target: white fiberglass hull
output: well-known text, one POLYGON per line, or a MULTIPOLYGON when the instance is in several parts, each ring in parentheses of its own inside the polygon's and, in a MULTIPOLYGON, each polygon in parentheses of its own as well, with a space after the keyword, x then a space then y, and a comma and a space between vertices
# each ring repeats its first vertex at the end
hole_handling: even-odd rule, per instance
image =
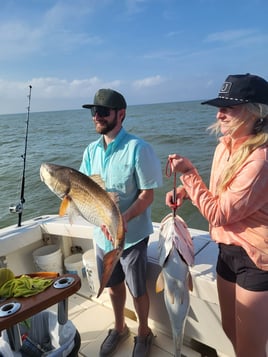
MULTIPOLYGON (((46 244, 57 243, 61 247, 63 258, 71 255, 71 247, 79 247, 84 251, 94 249, 93 236, 93 226, 80 217, 71 226, 67 217, 61 218, 53 215, 38 218, 24 222, 21 227, 11 226, 0 230, 0 264, 9 268, 17 275, 32 272, 36 270, 32 254, 34 250, 46 244)), ((193 239, 195 254, 195 265, 190 269, 193 280, 193 290, 190 295, 190 308, 185 327, 184 337, 186 341, 196 340, 215 349, 219 355, 233 357, 234 353, 231 345, 224 333, 221 326, 217 292, 215 267, 217 256, 217 245, 211 241, 208 233, 194 229, 189 229, 193 239)), ((163 293, 155 294, 155 283, 161 268, 158 264, 158 249, 157 251, 159 223, 154 223, 154 232, 150 237, 148 249, 148 286, 150 298, 150 311, 149 318, 151 327, 172 336, 169 320, 164 301, 163 293)), ((126 307, 129 315, 135 316, 131 295, 127 295, 126 307)), ((108 304, 107 294, 102 294, 96 301, 102 304, 108 304)), ((87 294, 87 279, 82 284, 82 294, 87 294)), ((96 275, 94 282, 97 290, 98 280, 96 275)))

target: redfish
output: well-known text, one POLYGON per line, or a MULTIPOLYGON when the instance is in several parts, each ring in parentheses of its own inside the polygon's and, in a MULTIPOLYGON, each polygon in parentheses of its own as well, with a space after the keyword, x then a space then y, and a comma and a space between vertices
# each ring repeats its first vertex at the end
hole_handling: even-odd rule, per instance
POLYGON ((72 168, 64 166, 48 163, 43 163, 40 168, 40 176, 42 181, 47 185, 49 189, 59 197, 62 201, 58 215, 63 216, 67 211, 69 216, 70 222, 72 222, 72 215, 79 214, 89 222, 94 225, 99 226, 105 225, 109 233, 113 239, 113 249, 104 256, 103 263, 103 272, 97 297, 99 297, 106 285, 113 271, 123 252, 125 239, 125 233, 123 219, 115 200, 111 196, 103 187, 103 183, 98 175, 88 176, 72 168))

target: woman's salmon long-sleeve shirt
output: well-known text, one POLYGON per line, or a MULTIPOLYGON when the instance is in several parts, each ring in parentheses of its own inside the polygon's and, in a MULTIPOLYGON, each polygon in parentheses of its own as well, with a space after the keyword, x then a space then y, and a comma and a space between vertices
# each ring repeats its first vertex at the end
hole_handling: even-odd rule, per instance
MULTIPOLYGON (((218 196, 217 193, 217 186, 220 176, 227 164, 231 154, 229 150, 230 137, 221 137, 220 142, 215 151, 211 172, 210 183, 210 189, 208 189, 196 169, 192 169, 180 177, 183 184, 193 204, 198 207, 201 213, 209 222, 211 238, 219 243, 237 245, 243 247, 256 265, 261 269, 268 270, 268 147, 257 148, 245 161, 235 175, 225 191, 218 196)), ((233 145, 232 151, 236 150, 248 137, 238 139, 233 145)))

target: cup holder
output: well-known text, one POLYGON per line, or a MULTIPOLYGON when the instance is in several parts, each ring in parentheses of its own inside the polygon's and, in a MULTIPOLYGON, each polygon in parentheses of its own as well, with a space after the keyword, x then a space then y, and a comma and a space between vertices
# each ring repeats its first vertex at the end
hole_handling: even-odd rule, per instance
POLYGON ((61 278, 56 280, 53 284, 54 288, 59 289, 65 288, 70 286, 75 280, 73 277, 63 277, 61 278))
POLYGON ((0 307, 0 317, 6 317, 11 315, 15 313, 20 309, 21 305, 20 303, 16 302, 10 302, 5 304, 0 307))

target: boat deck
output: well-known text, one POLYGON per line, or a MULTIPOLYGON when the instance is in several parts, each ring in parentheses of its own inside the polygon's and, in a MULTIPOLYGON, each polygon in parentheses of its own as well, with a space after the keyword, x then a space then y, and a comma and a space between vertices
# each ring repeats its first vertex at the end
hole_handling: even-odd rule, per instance
MULTIPOLYGON (((193 281, 193 290, 190 295, 191 303, 185 330, 185 345, 182 350, 182 356, 187 357, 229 357, 234 356, 231 344, 223 332, 221 325, 216 285, 215 272, 217 249, 216 243, 211 241, 207 232, 191 229, 195 251, 195 264, 191 269, 193 281)), ((47 216, 32 220, 20 228, 14 227, 7 229, 2 229, 0 234, 1 244, 1 255, 7 262, 9 268, 17 275, 24 271, 32 272, 35 268, 32 256, 36 249, 46 244, 59 244, 64 256, 69 256, 71 247, 79 247, 85 252, 90 251, 94 257, 94 244, 91 238, 93 234, 93 227, 83 220, 71 225, 68 222, 67 218, 62 219, 57 216, 47 216)), ((69 298, 69 318, 73 322, 80 334, 82 342, 80 352, 80 357, 99 357, 99 348, 107 334, 107 330, 113 327, 114 318, 108 294, 106 289, 99 298, 89 298, 90 291, 87 279, 83 277, 81 289, 69 298)), ((155 294, 155 282, 161 269, 158 263, 158 238, 159 224, 154 222, 154 233, 150 237, 148 249, 148 291, 151 303, 149 325, 156 336, 151 351, 151 356, 173 356, 173 345, 169 320, 165 306, 163 294, 155 294)), ((133 339, 137 331, 137 323, 131 296, 127 293, 126 310, 126 319, 132 335, 122 344, 114 356, 131 356, 133 348, 133 339)), ((92 268, 95 290, 99 289, 95 263, 92 268)), ((57 305, 53 305, 52 311, 57 311, 57 305)), ((94 259, 89 258, 89 263, 93 263, 94 259)))
MULTIPOLYGON (((80 334, 81 338, 81 345, 79 357, 94 357, 99 355, 99 349, 102 342, 106 336, 108 329, 113 328, 113 323, 114 321, 112 309, 91 299, 87 299, 77 294, 76 294, 69 298, 69 319, 73 322, 80 334)), ((172 341, 169 336, 167 336, 158 331, 153 331, 156 336, 151 351, 151 355, 155 357, 169 357, 173 356, 173 346, 172 341)), ((118 357, 125 357, 132 356, 133 344, 134 337, 137 329, 137 322, 130 318, 126 317, 126 322, 131 331, 130 337, 120 345, 119 349, 114 353, 118 357)), ((197 357, 202 355, 184 346, 182 355, 186 357, 197 357)))
MULTIPOLYGON (((114 317, 110 304, 108 293, 104 290, 101 300, 94 298, 88 298, 84 283, 82 283, 82 288, 75 294, 69 297, 69 311, 68 318, 73 322, 80 334, 81 342, 79 357, 98 357, 100 345, 106 336, 108 329, 113 328, 114 317)), ((174 356, 173 351, 173 343, 171 337, 151 326, 155 336, 150 355, 156 357, 169 357, 174 356)), ((134 337, 137 332, 137 323, 134 316, 131 316, 132 318, 126 316, 126 322, 131 332, 130 337, 122 343, 114 355, 117 357, 131 357, 134 344, 134 337)), ((182 351, 182 357, 218 356, 215 353, 211 354, 206 350, 203 354, 201 350, 198 352, 186 346, 183 346, 182 351)), ((57 307, 55 304, 52 308, 53 311, 57 312, 57 307)))

